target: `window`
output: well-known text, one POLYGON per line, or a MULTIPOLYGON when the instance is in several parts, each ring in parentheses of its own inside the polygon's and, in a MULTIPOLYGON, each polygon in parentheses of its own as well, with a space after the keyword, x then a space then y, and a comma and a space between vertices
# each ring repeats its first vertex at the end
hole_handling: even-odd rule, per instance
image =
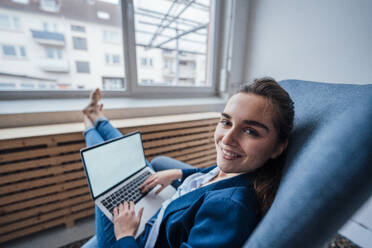
POLYGON ((85 38, 77 37, 73 37, 73 45, 74 49, 81 50, 87 50, 87 39, 85 38))
POLYGON ((46 47, 45 49, 46 53, 46 57, 50 59, 60 59, 58 60, 62 59, 62 50, 58 48, 54 48, 46 47))
POLYGON ((90 71, 89 62, 85 61, 76 61, 76 71, 79 73, 90 73, 90 71))
POLYGON ((135 33, 136 55, 140 58, 137 70, 137 76, 140 86, 143 81, 147 85, 152 84, 155 86, 187 86, 210 87, 211 83, 206 78, 208 66, 202 61, 207 61, 209 29, 210 19, 210 7, 209 1, 203 1, 195 4, 191 1, 177 1, 159 0, 154 5, 146 1, 134 0, 135 22, 135 33), (152 61, 160 61, 161 68, 158 68, 152 61), (150 69, 153 71, 151 79, 148 74, 150 69), (194 71, 197 66, 205 70, 194 71), (174 61, 171 67, 171 61, 174 61))
POLYGON ((85 32, 85 27, 77 25, 71 25, 71 30, 77 32, 85 33, 86 31, 85 32))
POLYGON ((43 31, 50 32, 58 32, 58 25, 56 23, 52 23, 46 22, 44 21, 42 24, 43 31))
POLYGON ((113 31, 103 31, 103 38, 105 42, 118 43, 122 42, 121 41, 120 37, 119 32, 113 31))
MULTIPOLYGON (((71 13, 65 12, 77 6, 75 1, 47 0, 37 1, 42 11, 58 11, 58 14, 48 13, 20 4, 12 4, 12 16, 0 12, 0 35, 11 41, 22 40, 23 46, 8 44, 0 44, 0 52, 2 56, 2 71, 15 73, 13 69, 17 60, 7 58, 27 58, 28 69, 15 74, 16 90, 21 88, 19 82, 26 76, 43 75, 44 80, 54 80, 55 90, 67 89, 88 91, 97 87, 103 88, 105 83, 107 89, 113 89, 118 85, 117 89, 127 89, 123 95, 133 95, 145 97, 155 92, 160 95, 201 96, 214 95, 217 90, 213 82, 218 82, 219 69, 220 63, 211 63, 214 57, 224 50, 219 43, 223 36, 215 25, 217 21, 213 12, 222 8, 221 1, 200 0, 194 1, 161 0, 101 1, 80 1, 79 8, 94 10, 93 16, 80 15, 79 20, 70 18, 71 13), (28 32, 10 32, 4 29, 16 29, 20 27, 28 32), (26 11, 33 21, 23 21, 26 11), (31 47, 36 56, 26 54, 31 47), (90 71, 90 64, 95 65, 105 64, 103 66, 96 66, 90 71), (50 76, 51 69, 57 72, 57 67, 60 71, 50 76), (83 81, 77 73, 85 74, 83 81), (49 65, 49 71, 45 70, 44 65, 49 65), (215 30, 211 39, 210 30, 215 30), (36 51, 42 49, 41 55, 36 51), (35 22, 40 24, 35 28, 35 22)), ((45 89, 44 85, 38 86, 38 80, 33 90, 45 89)), ((61 92, 54 94, 63 97, 66 92, 61 92)), ((19 67, 24 66, 25 61, 19 61, 19 67)), ((18 2, 33 2, 20 0, 18 2)), ((15 99, 20 94, 14 94, 15 99)))
POLYGON ((97 12, 97 17, 101 19, 107 20, 110 19, 110 14, 106 12, 100 11, 97 12))
POLYGON ((0 89, 3 90, 15 89, 16 88, 16 84, 12 82, 0 82, 0 89))
POLYGON ((119 54, 110 54, 106 53, 105 56, 105 60, 106 64, 111 65, 120 65, 121 63, 121 59, 119 54))
POLYGON ((142 57, 141 60, 141 66, 144 67, 152 67, 153 63, 152 60, 153 62, 152 58, 150 58, 142 57))
POLYGON ((26 56, 26 51, 25 47, 21 46, 9 45, 2 45, 2 52, 3 56, 7 57, 20 58, 25 58, 26 56))
POLYGON ((29 2, 29 0, 12 0, 13 2, 23 4, 28 4, 29 2))
POLYGON ((57 2, 57 0, 40 0, 40 6, 42 10, 47 11, 54 12, 58 12, 59 10, 59 6, 57 2))
POLYGON ((102 82, 103 89, 108 90, 120 90, 125 89, 124 80, 123 78, 104 77, 103 77, 102 82))
POLYGON ((17 30, 21 29, 20 19, 17 17, 11 17, 7 15, 0 14, 0 28, 7 29, 12 29, 17 30))

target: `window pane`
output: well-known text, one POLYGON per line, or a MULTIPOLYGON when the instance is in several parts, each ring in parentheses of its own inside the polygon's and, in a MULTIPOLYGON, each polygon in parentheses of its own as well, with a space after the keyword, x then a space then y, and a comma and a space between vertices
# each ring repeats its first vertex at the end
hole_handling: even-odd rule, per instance
POLYGON ((11 26, 9 18, 7 15, 0 15, 0 27, 3 28, 11 28, 11 26))
POLYGON ((142 85, 163 86, 210 86, 206 79, 207 63, 208 30, 210 17, 210 1, 206 0, 196 2, 192 1, 178 1, 160 0, 156 1, 148 0, 134 0, 135 14, 136 50, 138 59, 137 62, 138 83, 142 85))
MULTIPOLYGON (((53 0, 23 1, 0 1, 0 36, 2 40, 0 44, 0 57, 1 71, 8 76, 0 75, 0 82, 16 82, 15 90, 29 89, 34 90, 90 90, 98 87, 104 89, 102 77, 123 79, 107 83, 106 89, 124 90, 126 81, 124 77, 125 73, 123 60, 122 23, 121 8, 118 1, 85 0, 77 1, 53 0), (9 32, 9 29, 22 29, 23 32, 9 32), (97 12, 101 12, 100 16, 107 19, 102 19, 97 16, 97 12), (18 2, 28 3, 28 5, 20 4, 18 2), (54 12, 48 14, 44 11, 54 12)), ((10 87, 4 86, 1 90, 10 87)))
POLYGON ((3 50, 3 54, 7 56, 16 56, 17 54, 16 55, 16 50, 14 46, 6 45, 4 45, 2 46, 3 50))
POLYGON ((85 38, 77 37, 73 37, 73 43, 74 49, 83 50, 87 50, 87 42, 85 38))
POLYGON ((89 63, 90 62, 82 61, 76 61, 76 71, 79 73, 88 73, 90 72, 89 63))
POLYGON ((20 21, 18 17, 13 17, 13 22, 15 30, 16 29, 20 29, 21 28, 20 21))
POLYGON ((26 57, 26 51, 24 47, 19 47, 20 52, 20 56, 22 57, 26 57))
POLYGON ((76 25, 71 25, 71 30, 73 31, 85 33, 85 27, 76 25))

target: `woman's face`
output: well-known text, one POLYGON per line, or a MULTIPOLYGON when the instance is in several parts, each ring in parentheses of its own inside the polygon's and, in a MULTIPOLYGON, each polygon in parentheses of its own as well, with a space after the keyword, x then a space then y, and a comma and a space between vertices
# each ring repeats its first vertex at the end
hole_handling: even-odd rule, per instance
POLYGON ((287 144, 277 145, 277 132, 274 128, 272 121, 274 114, 273 107, 265 97, 247 93, 239 93, 232 96, 227 103, 215 131, 214 136, 217 153, 217 164, 222 171, 226 173, 243 173, 252 171, 260 167, 270 158, 274 158, 279 155, 285 148, 287 144))

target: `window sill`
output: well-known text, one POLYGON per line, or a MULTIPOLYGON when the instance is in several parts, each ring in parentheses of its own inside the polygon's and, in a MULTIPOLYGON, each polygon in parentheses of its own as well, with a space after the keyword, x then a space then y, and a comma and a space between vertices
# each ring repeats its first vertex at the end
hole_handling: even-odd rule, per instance
MULTIPOLYGON (((88 99, 41 99, 39 100, 12 100, 0 101, 0 128, 8 128, 30 126, 70 123, 83 122, 81 111, 88 103, 88 99)), ((154 99, 118 98, 110 98, 104 99, 104 113, 110 120, 142 117, 182 114, 189 113, 212 112, 221 112, 225 104, 226 99, 219 97, 206 97, 204 98, 154 99)))

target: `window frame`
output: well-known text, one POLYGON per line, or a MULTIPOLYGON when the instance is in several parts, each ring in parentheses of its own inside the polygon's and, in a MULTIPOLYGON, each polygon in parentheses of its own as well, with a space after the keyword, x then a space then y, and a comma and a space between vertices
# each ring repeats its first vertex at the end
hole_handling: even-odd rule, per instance
MULTIPOLYGON (((121 64, 125 69, 124 79, 125 85, 125 89, 121 90, 104 90, 105 97, 109 98, 126 97, 149 98, 194 98, 220 96, 220 81, 221 61, 222 53, 220 48, 224 45, 222 28, 225 17, 220 15, 224 5, 223 1, 211 0, 210 13, 210 23, 208 35, 208 51, 206 59, 207 63, 206 68, 207 68, 206 81, 211 81, 211 86, 205 87, 175 86, 148 86, 140 85, 137 76, 137 58, 136 53, 135 34, 134 5, 133 0, 121 1, 122 25, 122 33, 123 59, 121 64)), ((43 99, 66 98, 84 98, 89 96, 91 90, 7 90, 5 91, 0 91, 0 99, 7 100, 19 100, 43 98, 43 99)), ((110 29, 102 29, 102 36, 105 31, 111 32, 110 29)), ((103 36, 103 42, 111 42, 105 40, 103 36)))
POLYGON ((72 45, 74 46, 72 46, 74 50, 87 51, 88 51, 88 45, 87 38, 73 35, 72 38, 72 45))
POLYGON ((223 5, 222 1, 211 1, 210 29, 208 35, 209 46, 206 60, 210 63, 206 65, 207 70, 206 79, 211 82, 211 86, 205 87, 175 86, 144 86, 139 84, 137 73, 137 59, 141 59, 136 56, 134 8, 133 0, 126 1, 122 1, 123 35, 124 55, 124 59, 126 75, 127 88, 131 95, 138 97, 152 97, 155 91, 158 97, 192 97, 215 96, 219 95, 218 73, 220 70, 218 63, 214 63, 218 58, 220 54, 217 48, 222 45, 220 39, 214 38, 220 36, 220 28, 221 22, 218 20, 217 15, 223 5))

